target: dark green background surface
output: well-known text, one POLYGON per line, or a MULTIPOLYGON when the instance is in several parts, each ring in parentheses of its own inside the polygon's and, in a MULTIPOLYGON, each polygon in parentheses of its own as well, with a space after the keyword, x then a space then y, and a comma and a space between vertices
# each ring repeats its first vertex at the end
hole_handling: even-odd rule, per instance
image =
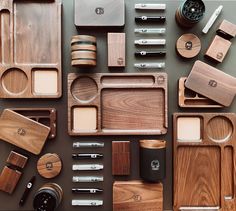
MULTIPOLYGON (((178 107, 177 100, 178 93, 177 84, 178 79, 183 76, 187 76, 195 60, 198 59, 204 60, 203 55, 215 34, 218 25, 224 18, 236 24, 236 1, 205 1, 206 5, 206 14, 203 20, 193 28, 188 30, 183 30, 176 25, 174 17, 175 11, 180 1, 126 0, 126 24, 124 29, 114 31, 125 31, 127 35, 127 67, 122 72, 139 72, 133 67, 133 63, 141 61, 134 58, 134 53, 135 49, 134 42, 135 36, 133 31, 136 26, 133 18, 138 14, 134 9, 134 4, 143 2, 150 3, 167 3, 167 8, 165 14, 167 18, 165 26, 167 30, 165 37, 167 40, 167 55, 165 60, 166 64, 165 72, 167 72, 169 77, 169 123, 168 134, 164 136, 129 136, 85 137, 69 137, 67 131, 67 74, 70 72, 109 72, 107 65, 107 56, 106 33, 115 30, 109 29, 105 30, 96 28, 88 30, 79 30, 77 31, 73 23, 73 0, 63 0, 63 7, 62 37, 63 49, 63 98, 56 100, 29 100, 25 99, 11 100, 1 100, 0 104, 2 108, 17 107, 55 107, 58 111, 57 125, 58 132, 55 140, 49 140, 42 153, 53 152, 58 153, 61 157, 63 161, 63 169, 61 174, 57 178, 50 180, 43 179, 37 174, 36 169, 37 156, 30 155, 30 160, 25 169, 22 178, 19 183, 15 192, 11 196, 4 193, 0 192, 0 210, 32 210, 32 199, 33 195, 37 189, 47 182, 55 182, 61 185, 64 191, 64 195, 62 203, 57 211, 71 211, 75 210, 86 211, 95 210, 112 211, 112 184, 113 180, 126 180, 139 179, 139 165, 138 140, 143 139, 165 139, 167 142, 167 149, 166 178, 163 182, 164 186, 164 206, 165 210, 172 210, 172 143, 172 114, 175 112, 236 112, 236 106, 235 101, 229 109, 181 109, 178 107), (97 186, 90 184, 78 185, 80 184, 73 185, 71 181, 73 173, 71 169, 72 163, 71 152, 103 152, 105 157, 102 161, 105 167, 105 169, 99 173, 104 175, 105 181, 97 186), (98 64, 96 68, 91 70, 85 70, 72 68, 70 64, 70 43, 71 35, 82 34, 96 35, 98 39, 98 64), (132 142, 132 159, 131 163, 132 167, 131 175, 128 177, 118 177, 116 178, 111 175, 111 141, 128 140, 132 142), (200 37, 203 46, 201 53, 197 58, 189 60, 184 60, 177 56, 175 50, 175 42, 180 35, 187 32, 194 33, 200 37), (82 199, 80 196, 72 195, 71 190, 72 187, 99 187, 104 189, 104 193, 96 198, 104 200, 104 206, 95 208, 73 208, 71 205, 71 199, 82 199), (72 145, 73 141, 105 141, 105 148, 96 150, 73 150, 72 145), (18 202, 24 189, 25 185, 32 175, 37 175, 37 180, 29 199, 23 208, 18 208, 18 202), (207 35, 202 35, 201 30, 213 12, 221 3, 224 6, 222 14, 213 27, 207 35)), ((232 40, 233 44, 227 56, 222 64, 217 65, 218 68, 236 77, 236 40, 232 40)), ((0 169, 2 169, 10 150, 16 148, 9 145, 4 142, 0 142, 0 169)), ((95 196, 88 196, 83 196, 83 198, 94 198, 95 196)), ((114 72, 120 72, 120 70, 115 69, 114 72)))

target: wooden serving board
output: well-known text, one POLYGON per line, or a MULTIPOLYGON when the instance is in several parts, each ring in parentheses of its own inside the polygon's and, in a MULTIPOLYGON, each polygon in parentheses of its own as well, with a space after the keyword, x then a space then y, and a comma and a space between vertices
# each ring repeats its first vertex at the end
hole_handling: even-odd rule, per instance
POLYGON ((236 79, 233 77, 207 64, 200 61, 196 61, 192 69, 190 74, 187 79, 185 83, 185 86, 190 89, 198 93, 215 101, 216 102, 225 106, 230 106, 234 98, 236 91, 236 79))
POLYGON ((181 77, 179 80, 179 106, 185 108, 220 108, 225 107, 217 103, 212 100, 201 95, 185 87, 185 82, 187 78, 185 77, 181 77))
POLYGON ((236 135, 235 127, 236 125, 236 115, 232 113, 175 113, 173 117, 174 159, 174 211, 187 210, 194 210, 199 211, 208 210, 231 211, 236 209, 236 200, 235 196, 236 192, 236 177, 235 164, 236 156, 235 152, 236 142, 235 143, 236 135))
POLYGON ((0 98, 57 98, 61 97, 62 87, 61 46, 61 0, 50 1, 26 0, 28 1, 12 0, 0 0, 0 19, 1 23, 0 36, 0 98))
POLYGON ((130 134, 135 135, 152 135, 166 134, 168 125, 167 112, 167 83, 168 81, 166 73, 153 73, 125 74, 116 73, 108 74, 110 73, 82 74, 70 73, 68 77, 68 130, 70 135, 126 135, 130 134))

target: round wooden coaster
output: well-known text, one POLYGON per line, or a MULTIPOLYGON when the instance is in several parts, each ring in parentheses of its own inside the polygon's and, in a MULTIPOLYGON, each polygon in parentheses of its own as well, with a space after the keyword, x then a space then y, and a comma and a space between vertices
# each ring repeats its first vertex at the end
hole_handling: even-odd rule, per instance
POLYGON ((96 52, 86 51, 75 51, 71 53, 72 60, 81 59, 91 59, 95 60, 97 55, 96 56, 96 52))
POLYGON ((40 158, 37 163, 37 168, 38 172, 42 177, 47 178, 53 178, 60 174, 62 168, 62 164, 61 160, 57 154, 47 153, 40 158))
POLYGON ((71 65, 77 67, 83 67, 96 66, 96 60, 92 60, 88 59, 89 60, 83 59, 76 59, 78 60, 73 60, 71 61, 71 65))
POLYGON ((84 44, 89 43, 94 44, 92 45, 96 45, 96 37, 88 35, 76 35, 78 36, 73 36, 71 40, 71 44, 78 43, 84 44))
POLYGON ((96 52, 97 49, 95 45, 83 44, 84 45, 79 44, 75 44, 71 46, 71 50, 72 52, 75 51, 83 51, 84 50, 89 51, 96 52))
POLYGON ((180 55, 185 58, 192 58, 198 55, 201 49, 201 42, 199 38, 196 35, 192 34, 183 34, 177 41, 176 45, 176 49, 179 54, 180 55))

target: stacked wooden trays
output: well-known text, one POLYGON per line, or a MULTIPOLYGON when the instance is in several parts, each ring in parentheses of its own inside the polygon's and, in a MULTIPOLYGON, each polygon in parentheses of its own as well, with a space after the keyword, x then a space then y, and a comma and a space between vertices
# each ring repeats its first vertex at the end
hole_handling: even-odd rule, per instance
POLYGON ((96 53, 97 49, 96 44, 96 37, 87 35, 76 35, 78 36, 73 36, 71 42, 71 56, 72 58, 71 65, 77 67, 83 67, 96 66, 96 53))

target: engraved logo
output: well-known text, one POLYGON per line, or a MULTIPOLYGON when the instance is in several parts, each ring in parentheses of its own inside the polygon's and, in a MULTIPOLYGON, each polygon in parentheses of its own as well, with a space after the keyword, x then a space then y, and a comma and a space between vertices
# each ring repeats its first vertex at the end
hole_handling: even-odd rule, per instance
POLYGON ((104 13, 104 8, 100 7, 98 7, 95 9, 95 13, 98 15, 103 15, 104 13))
POLYGON ((53 168, 53 163, 51 162, 47 162, 46 165, 46 169, 48 170, 52 170, 53 168))
POLYGON ((163 84, 165 81, 165 77, 161 75, 162 76, 158 76, 157 79, 157 83, 159 84, 163 84))
POLYGON ((117 64, 119 65, 123 65, 124 61, 124 59, 120 57, 120 58, 117 59, 117 64))
POLYGON ((22 136, 23 136, 27 133, 26 132, 23 128, 19 128, 17 131, 18 134, 22 136))
POLYGON ((216 86, 217 88, 217 82, 214 80, 210 80, 208 84, 210 86, 215 88, 216 86))
POLYGON ((139 202, 143 199, 142 198, 139 194, 135 194, 134 196, 133 194, 133 199, 135 202, 139 202))
POLYGON ((154 160, 151 162, 151 166, 152 170, 157 171, 160 169, 160 164, 159 160, 154 160))
POLYGON ((221 52, 219 52, 216 57, 218 58, 216 59, 222 59, 223 57, 223 53, 221 52))

